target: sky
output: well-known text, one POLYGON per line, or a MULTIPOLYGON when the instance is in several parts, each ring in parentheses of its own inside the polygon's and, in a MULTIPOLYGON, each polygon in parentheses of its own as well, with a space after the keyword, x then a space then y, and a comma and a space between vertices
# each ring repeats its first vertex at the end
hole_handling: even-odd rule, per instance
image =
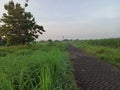
MULTIPOLYGON (((43 26, 46 31, 43 35, 40 35, 38 40, 46 40, 50 39, 55 40, 62 40, 64 36, 64 39, 94 39, 109 38, 113 38, 120 37, 120 0, 29 0, 29 6, 26 11, 30 11, 36 19, 36 21, 38 24, 43 26)), ((0 17, 1 17, 3 12, 5 12, 4 9, 4 4, 11 0, 0 0, 0 17)), ((25 2, 25 0, 13 0, 13 1, 21 3, 23 5, 25 2)))

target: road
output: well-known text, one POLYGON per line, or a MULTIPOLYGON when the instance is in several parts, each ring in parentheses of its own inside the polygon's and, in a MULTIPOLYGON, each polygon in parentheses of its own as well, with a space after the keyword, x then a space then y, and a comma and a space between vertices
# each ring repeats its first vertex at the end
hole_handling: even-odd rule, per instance
POLYGON ((116 67, 101 60, 100 60, 94 56, 90 55, 83 51, 77 48, 70 44, 69 43, 68 48, 69 54, 73 65, 74 71, 73 70, 75 81, 76 79, 77 87, 81 90, 120 90, 120 69, 119 69, 116 67))

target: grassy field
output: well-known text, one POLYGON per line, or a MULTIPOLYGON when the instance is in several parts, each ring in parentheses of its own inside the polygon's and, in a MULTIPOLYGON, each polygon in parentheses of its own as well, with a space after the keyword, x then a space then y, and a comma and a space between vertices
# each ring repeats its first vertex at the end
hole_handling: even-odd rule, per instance
POLYGON ((95 55, 99 58, 118 67, 120 68, 120 39, 118 38, 116 39, 108 39, 94 40, 83 40, 79 41, 78 40, 76 41, 71 42, 76 46, 89 53, 95 55))
POLYGON ((60 43, 60 42, 58 43, 38 43, 27 46, 18 46, 4 47, 0 47, 0 90, 75 90, 75 86, 72 73, 71 63, 70 63, 68 55, 66 51, 66 44, 64 43, 60 43))
POLYGON ((86 43, 90 45, 99 46, 109 47, 114 48, 120 48, 120 38, 113 38, 109 39, 105 39, 91 40, 83 40, 80 42, 86 43))

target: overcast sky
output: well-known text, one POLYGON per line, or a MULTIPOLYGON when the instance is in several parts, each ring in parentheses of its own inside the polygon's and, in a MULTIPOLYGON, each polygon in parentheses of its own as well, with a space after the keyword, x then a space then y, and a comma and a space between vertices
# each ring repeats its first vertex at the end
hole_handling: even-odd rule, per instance
MULTIPOLYGON (((46 31, 46 32, 38 38, 41 40, 49 40, 47 39, 59 40, 63 39, 63 35, 65 39, 86 39, 101 38, 105 38, 120 37, 120 0, 29 0, 29 6, 27 9, 27 11, 33 12, 32 13, 36 19, 37 23, 38 23, 41 25, 43 25, 46 31)), ((0 18, 3 12, 5 12, 3 7, 5 3, 6 3, 11 0, 0 0, 0 18)), ((23 3, 26 1, 24 0, 14 0, 12 1, 19 2, 23 5, 23 3)))

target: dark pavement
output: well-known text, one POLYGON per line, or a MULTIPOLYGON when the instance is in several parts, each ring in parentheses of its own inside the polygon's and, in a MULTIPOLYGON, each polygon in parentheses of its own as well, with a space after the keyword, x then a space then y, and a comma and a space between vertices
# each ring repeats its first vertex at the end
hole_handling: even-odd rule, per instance
POLYGON ((120 90, 120 68, 119 70, 116 66, 115 68, 114 66, 103 61, 98 59, 95 57, 84 52, 85 51, 80 50, 77 48, 69 44, 68 47, 68 49, 70 56, 74 69, 74 75, 78 88, 82 88, 79 90, 120 90))

